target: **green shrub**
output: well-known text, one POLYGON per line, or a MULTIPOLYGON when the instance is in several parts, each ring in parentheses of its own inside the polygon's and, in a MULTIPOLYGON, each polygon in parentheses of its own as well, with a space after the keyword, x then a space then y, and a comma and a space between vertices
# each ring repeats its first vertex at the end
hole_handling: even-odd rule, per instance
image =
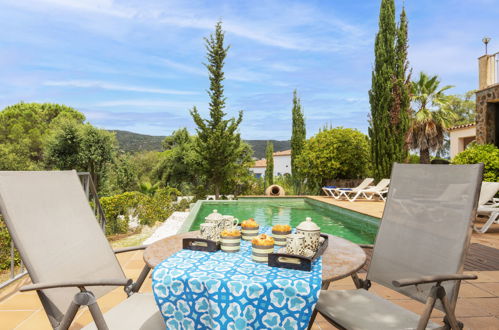
POLYGON ((174 210, 172 203, 181 194, 177 189, 169 187, 157 189, 153 196, 135 192, 128 192, 108 197, 102 197, 100 201, 106 217, 106 235, 125 233, 128 231, 128 216, 138 216, 141 225, 152 225, 157 222, 166 220, 174 210))
POLYGON ((308 140, 307 140, 301 155, 297 158, 297 163, 303 176, 307 180, 308 184, 322 185, 329 180, 336 179, 351 179, 365 177, 369 171, 369 144, 367 136, 357 130, 339 127, 322 131, 308 140))
POLYGON ((130 214, 130 210, 136 209, 144 195, 138 192, 127 192, 109 197, 101 197, 100 202, 106 218, 106 235, 125 233, 128 231, 128 217, 130 214), (124 218, 120 218, 119 216, 124 216, 124 218))
MULTIPOLYGON (((5 270, 10 268, 10 260, 11 254, 10 256, 11 246, 11 238, 6 226, 1 216, 0 217, 0 270, 5 270)), ((19 253, 15 250, 14 260, 16 265, 20 265, 20 258, 19 253)))
POLYGON ((467 164, 484 163, 484 181, 495 182, 499 182, 499 149, 495 146, 491 144, 481 145, 475 144, 462 152, 456 155, 453 160, 452 164, 467 164))
POLYGON ((416 154, 409 154, 409 155, 406 160, 406 163, 413 164, 419 164, 420 162, 420 156, 416 154))

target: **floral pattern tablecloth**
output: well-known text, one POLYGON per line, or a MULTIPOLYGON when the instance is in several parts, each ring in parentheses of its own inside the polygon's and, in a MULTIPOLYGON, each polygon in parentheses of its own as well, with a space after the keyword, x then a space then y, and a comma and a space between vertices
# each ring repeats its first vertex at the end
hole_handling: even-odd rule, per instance
POLYGON ((269 267, 265 264, 254 263, 251 259, 251 243, 242 241, 240 253, 217 252, 213 253, 185 250, 180 251, 165 260, 154 269, 152 276, 154 296, 165 321, 167 329, 284 329, 306 329, 320 292, 322 273, 322 262, 320 258, 315 261, 311 272, 269 267))

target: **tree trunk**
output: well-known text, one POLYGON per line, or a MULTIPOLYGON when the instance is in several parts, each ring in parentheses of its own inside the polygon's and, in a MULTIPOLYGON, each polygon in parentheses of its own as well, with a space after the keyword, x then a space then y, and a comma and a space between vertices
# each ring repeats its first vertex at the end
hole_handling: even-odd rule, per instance
POLYGON ((430 154, 429 149, 421 149, 420 152, 420 164, 430 164, 430 154))
POLYGON ((215 184, 214 186, 215 190, 215 199, 218 200, 219 198, 220 192, 220 188, 219 184, 215 184))

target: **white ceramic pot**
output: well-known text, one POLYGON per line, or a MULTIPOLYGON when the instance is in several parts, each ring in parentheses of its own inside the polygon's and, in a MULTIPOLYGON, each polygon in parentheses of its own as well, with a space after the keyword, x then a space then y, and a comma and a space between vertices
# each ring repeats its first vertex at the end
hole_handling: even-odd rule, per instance
POLYGON ((299 224, 296 228, 296 233, 301 234, 305 237, 304 242, 304 248, 312 250, 314 253, 318 250, 320 242, 320 227, 312 221, 311 217, 307 217, 305 221, 299 224))

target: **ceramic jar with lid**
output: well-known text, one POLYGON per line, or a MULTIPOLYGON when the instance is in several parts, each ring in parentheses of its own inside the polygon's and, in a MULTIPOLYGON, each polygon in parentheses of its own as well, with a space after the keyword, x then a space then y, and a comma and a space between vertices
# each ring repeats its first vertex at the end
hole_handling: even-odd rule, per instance
POLYGON ((305 249, 311 249, 314 253, 318 250, 320 242, 320 227, 315 223, 314 223, 310 217, 307 217, 305 221, 299 224, 296 228, 296 234, 302 234, 305 238, 304 243, 305 249))
POLYGON ((222 214, 218 213, 218 211, 217 210, 213 210, 213 212, 206 217, 205 218, 205 222, 208 223, 212 223, 216 226, 215 227, 217 239, 219 239, 221 231, 223 230, 224 222, 224 218, 222 214))

